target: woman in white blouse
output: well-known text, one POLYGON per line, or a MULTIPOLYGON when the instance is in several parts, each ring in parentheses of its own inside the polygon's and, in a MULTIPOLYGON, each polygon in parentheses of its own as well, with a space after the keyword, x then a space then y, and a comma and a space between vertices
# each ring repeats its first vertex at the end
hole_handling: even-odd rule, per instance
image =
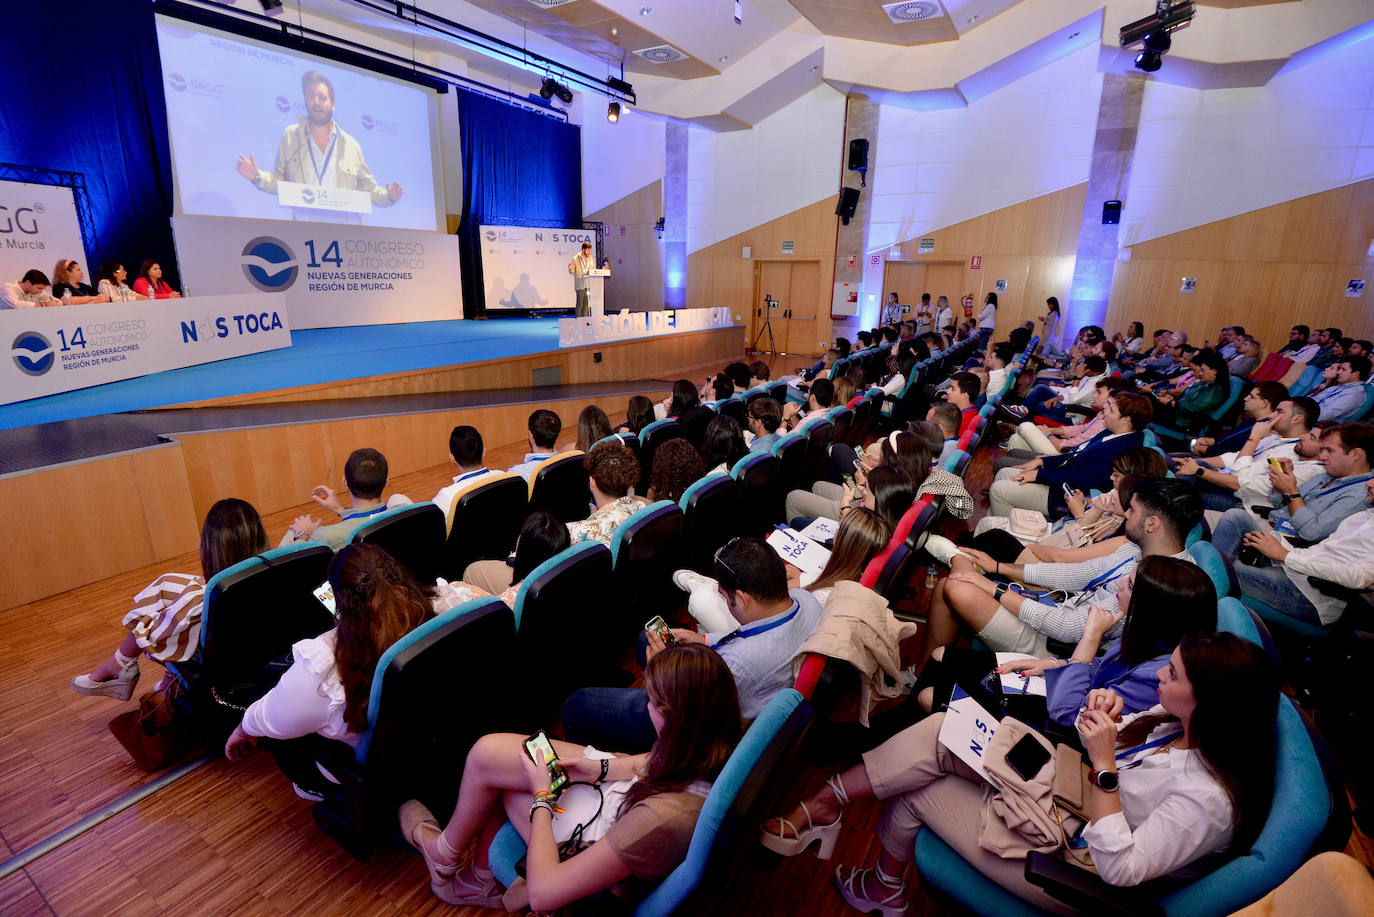
MULTIPOLYGON (((1090 818, 1081 835, 1094 866, 1108 884, 1130 887, 1160 876, 1182 878, 1202 872, 1200 861, 1224 850, 1236 855, 1248 851, 1267 819, 1274 788, 1275 726, 1280 681, 1277 667, 1258 647, 1235 635, 1223 633, 1185 638, 1159 673, 1159 707, 1122 718, 1122 701, 1110 688, 1091 691, 1076 723, 1093 770, 1090 818)), ((788 818, 765 823, 764 845, 787 856, 802 852, 813 840, 821 840, 821 857, 830 855, 847 802, 868 795, 887 801, 878 830, 883 850, 875 868, 837 867, 834 880, 844 898, 858 910, 891 917, 906 910, 905 867, 913 856, 916 833, 928 827, 986 876, 1036 906, 1063 913, 1066 906, 1024 879, 1024 859, 1000 857, 979 847, 984 779, 937 742, 944 715, 934 714, 865 754, 862 763, 832 778, 788 818)))
POLYGON ((139 294, 126 284, 127 272, 122 263, 110 261, 101 265, 98 277, 97 293, 108 297, 108 301, 113 302, 144 300, 150 298, 139 294))
MULTIPOLYGON (((254 749, 259 738, 287 740, 315 733, 356 748, 367 725, 367 709, 374 671, 380 656, 394 643, 433 615, 433 587, 425 587, 381 547, 363 544, 346 546, 332 561, 328 578, 334 594, 336 627, 318 637, 300 641, 292 647, 293 663, 273 689, 249 707, 224 746, 229 761, 240 761, 254 749)), ((311 760, 301 760, 289 746, 278 746, 277 760, 304 798, 320 798, 319 789, 327 778, 311 760)))
POLYGON ((977 326, 980 337, 979 348, 984 349, 993 334, 995 327, 998 298, 996 292, 989 292, 986 297, 985 304, 977 318, 977 326))

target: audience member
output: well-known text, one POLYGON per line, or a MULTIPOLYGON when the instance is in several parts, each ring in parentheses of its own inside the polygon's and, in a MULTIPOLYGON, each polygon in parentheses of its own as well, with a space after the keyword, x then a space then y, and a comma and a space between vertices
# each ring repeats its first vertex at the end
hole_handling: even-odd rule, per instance
POLYGON ((467 756, 453 814, 444 828, 418 799, 403 804, 399 816, 403 836, 424 857, 434 895, 446 903, 516 910, 554 911, 608 888, 635 894, 668 875, 686 858, 697 820, 711 786, 729 758, 740 735, 740 708, 730 671, 718 655, 698 643, 664 648, 648 659, 640 705, 649 724, 649 752, 619 757, 553 739, 553 749, 570 780, 598 784, 603 793, 602 816, 580 836, 581 851, 564 860, 559 853, 560 818, 554 811, 548 768, 525 753, 525 733, 488 735, 477 742, 467 756), (515 811, 512 822, 528 846, 521 889, 504 889, 491 872, 487 842, 515 811), (476 851, 469 865, 459 868, 462 854, 476 840, 476 851))
POLYGON ((1234 376, 1240 376, 1247 377, 1259 367, 1262 348, 1258 340, 1248 335, 1241 335, 1236 339, 1235 348, 1236 354, 1228 360, 1227 364, 1229 373, 1234 376))
POLYGON ((627 407, 627 420, 617 428, 617 432, 629 432, 638 436, 646 425, 655 421, 655 408, 653 402, 645 395, 635 395, 630 398, 627 407))
POLYGON ((961 413, 959 433, 961 437, 975 426, 979 419, 979 415, 976 403, 982 390, 978 377, 968 372, 959 372, 952 377, 952 383, 947 393, 949 403, 955 406, 961 413))
POLYGON ((577 443, 575 448, 579 451, 588 452, 600 440, 612 434, 611 425, 607 416, 601 408, 595 405, 588 405, 579 413, 577 429, 577 443))
POLYGON ((931 405, 927 412, 926 420, 939 426, 943 434, 943 443, 936 462, 943 466, 958 449, 958 442, 963 416, 959 409, 948 401, 940 401, 931 405))
POLYGON ((709 473, 730 472, 738 460, 748 454, 749 450, 744 441, 743 433, 738 424, 733 418, 722 415, 716 417, 708 424, 702 451, 703 461, 709 473))
POLYGON ((1107 378, 1107 362, 1101 355, 1088 355, 1078 366, 1075 371, 1076 382, 1067 386, 1038 385, 1028 393, 1021 406, 1005 406, 1005 410, 1018 422, 1026 418, 1044 417, 1062 424, 1069 420, 1066 407, 1087 408, 1092 404, 1097 383, 1107 378))
POLYGON ((108 302, 108 298, 98 294, 92 286, 84 282, 84 274, 79 263, 73 259, 58 259, 53 275, 52 296, 66 304, 75 305, 108 302), (66 298, 70 293, 70 299, 66 298))
POLYGON ((1359 419, 1363 412, 1369 391, 1364 383, 1369 377, 1371 369, 1370 357, 1354 356, 1335 364, 1336 370, 1334 385, 1314 396, 1324 419, 1343 422, 1359 419))
POLYGON ((261 518, 251 504, 232 498, 218 501, 209 509, 199 538, 200 575, 173 573, 163 574, 135 596, 133 608, 125 616, 121 624, 130 631, 113 655, 88 674, 74 677, 71 688, 83 694, 129 700, 139 679, 138 655, 145 654, 159 663, 182 662, 192 658, 198 650, 205 584, 217 574, 239 562, 268 550, 270 546, 261 518))
POLYGON ((627 447, 611 440, 595 446, 584 459, 588 471, 593 510, 586 520, 568 523, 571 541, 575 544, 583 540, 597 540, 609 546, 616 527, 644 506, 642 501, 628 494, 639 480, 641 469, 638 461, 627 447))
POLYGON ((336 627, 315 638, 300 640, 292 646, 292 665, 270 691, 247 708, 241 721, 227 740, 224 751, 231 763, 245 759, 261 737, 276 740, 273 749, 278 765, 304 799, 320 800, 338 781, 323 771, 316 758, 316 746, 287 741, 313 734, 345 743, 355 749, 367 728, 369 696, 378 659, 392 644, 434 615, 432 586, 422 585, 384 549, 374 545, 350 545, 342 549, 330 564, 329 577, 335 600, 336 627))
POLYGON ((769 452, 780 438, 777 431, 782 422, 782 408, 772 397, 756 398, 748 405, 746 417, 749 431, 753 438, 749 445, 749 452, 769 452))
POLYGON ((153 299, 181 298, 181 294, 173 289, 163 278, 163 273, 160 265, 156 260, 148 259, 142 263, 138 277, 133 283, 134 292, 146 298, 153 299))
POLYGON ((666 500, 675 503, 679 501, 686 489, 707 473, 701 457, 686 439, 674 438, 661 444, 654 453, 647 495, 649 502, 666 500))
MULTIPOLYGON (((1215 437, 1205 436, 1196 438, 1190 442, 1190 451, 1195 455, 1213 457, 1229 452, 1239 451, 1251 434, 1255 423, 1273 415, 1281 403, 1289 398, 1289 392, 1283 384, 1275 381, 1264 381, 1254 384, 1242 400, 1242 413, 1232 433, 1218 441, 1215 437)), ((1315 423, 1317 416, 1315 412, 1310 417, 1310 423, 1315 423)))
POLYGON ((530 414, 528 421, 528 446, 530 451, 526 453, 522 462, 510 468, 509 473, 519 474, 532 484, 539 465, 556 455, 556 444, 562 430, 562 421, 555 412, 545 409, 537 409, 530 414))
POLYGON ((829 379, 817 379, 809 388, 805 406, 790 401, 782 407, 782 423, 790 430, 806 430, 812 425, 824 419, 830 406, 834 403, 835 383, 829 379))
POLYGON ((1002 454, 993 462, 996 470, 1022 465, 1041 455, 1056 455, 1085 443, 1104 430, 1106 424, 1101 412, 1112 392, 1130 387, 1128 382, 1106 376, 1095 383, 1089 409, 1092 413, 1083 423, 1069 426, 1053 426, 1046 424, 1037 424, 1030 420, 1022 421, 1007 442, 1002 454))
POLYGON ((977 318, 977 325, 979 336, 979 349, 985 349, 995 329, 996 317, 998 302, 998 296, 994 291, 986 294, 985 303, 977 318))
POLYGON ((486 483, 494 472, 484 466, 485 448, 480 432, 469 424, 453 427, 449 437, 449 459, 458 468, 459 474, 452 477, 452 483, 439 490, 433 499, 434 503, 446 512, 447 528, 452 526, 454 507, 459 496, 479 484, 486 483))
POLYGON ((1309 340, 1311 332, 1307 324, 1294 325, 1290 332, 1289 343, 1278 351, 1278 355, 1286 357, 1297 363, 1308 363, 1316 354, 1320 348, 1318 344, 1309 340))
POLYGON ((37 269, 31 269, 25 273, 19 281, 0 284, 0 308, 11 309, 32 308, 36 306, 53 306, 62 304, 48 291, 49 283, 47 276, 37 269))
MULTIPOLYGON (((1318 412, 1315 402, 1305 397, 1280 401, 1277 411, 1252 425, 1248 438, 1239 450, 1212 457, 1183 456, 1174 467, 1178 475, 1193 482, 1208 509, 1221 511, 1237 506, 1269 505, 1272 489, 1269 475, 1271 460, 1295 462, 1294 472, 1300 484, 1319 473, 1322 467, 1319 462, 1300 461, 1298 449, 1304 438, 1314 429, 1318 412)), ((1248 401, 1263 398, 1252 393, 1248 401)))
POLYGON ((345 465, 343 479, 344 487, 350 498, 350 506, 346 509, 339 500, 336 491, 325 485, 317 485, 312 491, 311 498, 322 507, 340 516, 340 522, 326 525, 308 514, 296 517, 283 540, 283 544, 305 541, 324 543, 337 552, 343 548, 357 528, 388 507, 380 499, 388 479, 388 466, 385 457, 376 449, 362 448, 351 453, 345 465))
POLYGON ((750 382, 750 388, 754 388, 769 383, 771 373, 768 364, 760 360, 755 360, 749 364, 750 382))

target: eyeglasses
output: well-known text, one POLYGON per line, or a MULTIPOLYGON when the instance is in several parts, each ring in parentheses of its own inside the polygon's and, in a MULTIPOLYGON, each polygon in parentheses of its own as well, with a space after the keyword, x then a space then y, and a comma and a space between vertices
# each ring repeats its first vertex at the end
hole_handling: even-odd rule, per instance
POLYGON ((722 553, 729 551, 739 543, 744 540, 742 536, 736 536, 715 552, 713 556, 713 564, 719 565, 729 576, 734 585, 737 589, 742 581, 738 575, 722 558, 722 553))

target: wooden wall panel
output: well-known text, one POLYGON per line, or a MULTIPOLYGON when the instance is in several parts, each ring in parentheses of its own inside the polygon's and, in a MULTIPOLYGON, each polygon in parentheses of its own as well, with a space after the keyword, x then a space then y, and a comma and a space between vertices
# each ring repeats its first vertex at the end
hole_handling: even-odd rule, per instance
POLYGON ((0 505, 33 511, 12 514, 12 534, 0 556, 0 608, 8 608, 196 549, 202 512, 193 508, 182 450, 173 444, 90 462, 75 463, 43 471, 0 476, 0 505))
POLYGON ((1183 328, 1196 342, 1215 338, 1222 325, 1241 324, 1270 348, 1286 343, 1289 327, 1299 322, 1314 327, 1338 326, 1351 337, 1374 338, 1374 289, 1368 289, 1362 298, 1345 298, 1344 293, 1349 278, 1374 279, 1374 262, 1369 253, 1374 234, 1374 180, 1367 180, 1143 242, 1125 249, 1131 260, 1118 262, 1107 320, 1109 330, 1121 329, 1130 320, 1144 321, 1150 331, 1157 327, 1183 328), (1184 275, 1198 278, 1196 293, 1189 295, 1179 292, 1184 275))
POLYGON ((690 254, 688 260, 686 300, 691 307, 714 306, 729 307, 748 326, 756 294, 755 269, 760 262, 792 261, 817 263, 816 278, 808 283, 815 288, 804 307, 817 315, 815 332, 794 345, 802 354, 815 352, 815 342, 832 338, 830 309, 835 273, 835 253, 838 219, 834 213, 836 197, 829 197, 815 203, 690 254), (793 255, 781 255, 783 241, 794 242, 793 255), (742 246, 751 247, 751 258, 742 258, 742 246))
POLYGON ((658 180, 590 215, 586 219, 605 223, 604 254, 609 259, 612 273, 605 283, 605 304, 608 312, 623 309, 661 308, 664 304, 664 262, 663 245, 653 227, 662 213, 662 181, 658 180), (621 237, 619 230, 620 225, 626 226, 626 235, 621 237))

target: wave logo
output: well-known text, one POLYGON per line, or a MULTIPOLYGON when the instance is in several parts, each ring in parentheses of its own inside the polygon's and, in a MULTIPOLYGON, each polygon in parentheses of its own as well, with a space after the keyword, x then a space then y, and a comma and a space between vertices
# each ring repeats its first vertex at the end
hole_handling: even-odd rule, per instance
POLYGON ((299 275, 299 265, 293 252, 285 242, 274 237, 262 236, 250 240, 242 250, 241 265, 246 278, 256 288, 264 292, 283 292, 293 285, 299 275))
POLYGON ((308 205, 314 204, 316 199, 315 191, 311 188, 307 187, 301 189, 301 198, 304 203, 308 205))
POLYGON ((497 241, 498 236, 497 232, 489 229, 485 234, 486 239, 491 242, 497 241))
POLYGON ((32 376, 42 376, 52 368, 55 360, 55 353, 49 340, 43 335, 37 332, 23 332, 17 336, 12 345, 12 355, 15 363, 22 373, 32 376))
POLYGON ((168 83, 174 91, 183 92, 188 88, 188 83, 185 77, 179 73, 174 72, 168 75, 168 83))
POLYGON ((291 102, 285 97, 280 95, 275 98, 274 102, 275 106, 279 112, 284 113, 288 112, 291 107, 291 102))
POLYGON ((370 115, 364 114, 361 119, 361 125, 367 130, 371 131, 374 127, 374 120, 370 115))

